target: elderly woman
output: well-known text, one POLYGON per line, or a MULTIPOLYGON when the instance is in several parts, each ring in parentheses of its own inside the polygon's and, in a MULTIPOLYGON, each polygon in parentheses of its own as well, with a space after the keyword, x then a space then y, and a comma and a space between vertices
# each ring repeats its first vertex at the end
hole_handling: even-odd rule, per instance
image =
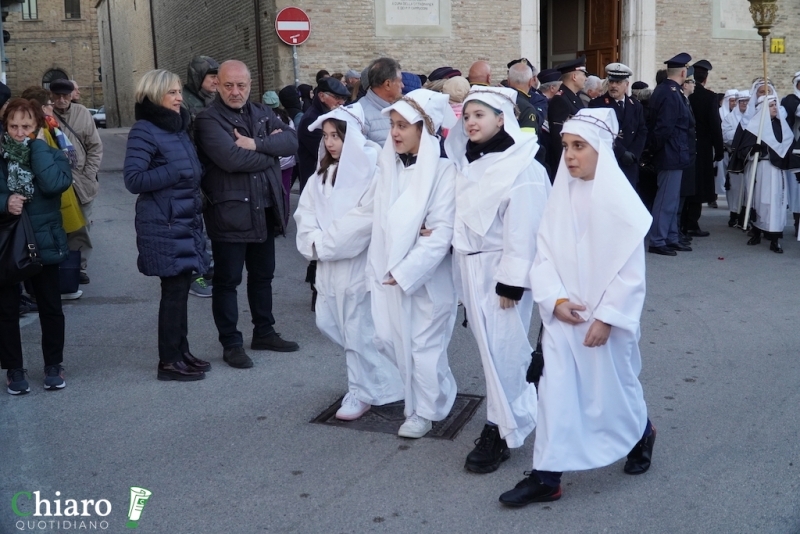
POLYGON ((161 277, 161 297, 158 322, 158 343, 159 361, 157 375, 158 380, 193 381, 203 379, 211 367, 209 363, 196 358, 189 352, 187 303, 193 272, 206 272, 208 267, 203 234, 201 184, 202 168, 187 130, 190 120, 188 112, 183 108, 180 79, 176 74, 159 69, 145 73, 137 86, 135 112, 136 122, 129 133, 124 168, 125 185, 130 192, 138 195, 135 221, 139 254, 138 267, 144 275, 161 277))
MULTIPOLYGON (((61 305, 58 264, 66 258, 68 253, 66 235, 63 229, 60 211, 62 193, 73 183, 70 166, 62 151, 48 147, 44 139, 43 130, 45 123, 40 105, 34 101, 17 98, 9 102, 2 119, 6 132, 2 138, 3 161, 0 167, 0 218, 20 216, 25 210, 35 233, 35 239, 43 265, 42 271, 30 279, 39 310, 39 318, 42 331, 42 350, 44 358, 44 389, 57 390, 65 388, 62 366, 65 324, 61 305)), ((30 392, 23 363, 19 321, 20 292, 17 283, 0 285, 0 362, 7 371, 7 392, 13 396, 30 392)))

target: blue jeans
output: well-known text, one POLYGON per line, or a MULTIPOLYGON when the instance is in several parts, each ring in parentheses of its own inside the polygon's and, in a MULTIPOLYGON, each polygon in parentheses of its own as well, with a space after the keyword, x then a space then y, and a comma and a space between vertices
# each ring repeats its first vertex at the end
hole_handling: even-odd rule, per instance
POLYGON ((268 239, 262 243, 232 243, 211 240, 215 265, 212 286, 212 312, 223 348, 229 348, 243 345, 243 334, 237 329, 238 311, 237 288, 242 282, 243 267, 247 267, 247 294, 254 327, 253 337, 264 337, 274 332, 273 326, 275 322, 272 312, 272 294, 271 285, 274 273, 275 262, 274 230, 272 225, 268 223, 268 239))

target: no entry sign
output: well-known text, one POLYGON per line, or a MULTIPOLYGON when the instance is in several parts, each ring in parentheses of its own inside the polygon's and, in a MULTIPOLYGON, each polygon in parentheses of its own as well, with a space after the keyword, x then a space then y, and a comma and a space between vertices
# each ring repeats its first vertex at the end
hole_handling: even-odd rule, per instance
POLYGON ((275 26, 277 34, 282 41, 289 45, 299 45, 304 43, 308 38, 310 34, 310 20, 307 14, 301 9, 294 7, 288 7, 281 10, 278 14, 276 18, 275 26))

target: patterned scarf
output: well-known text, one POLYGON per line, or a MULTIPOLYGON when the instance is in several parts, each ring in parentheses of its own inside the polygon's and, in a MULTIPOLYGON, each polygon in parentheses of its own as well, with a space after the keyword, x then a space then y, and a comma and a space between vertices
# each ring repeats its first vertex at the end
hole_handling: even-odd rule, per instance
POLYGON ((21 142, 17 142, 6 132, 3 137, 3 156, 8 162, 8 175, 7 182, 10 192, 19 194, 23 196, 28 200, 32 198, 34 193, 33 176, 30 165, 31 157, 29 144, 30 140, 28 137, 21 142))

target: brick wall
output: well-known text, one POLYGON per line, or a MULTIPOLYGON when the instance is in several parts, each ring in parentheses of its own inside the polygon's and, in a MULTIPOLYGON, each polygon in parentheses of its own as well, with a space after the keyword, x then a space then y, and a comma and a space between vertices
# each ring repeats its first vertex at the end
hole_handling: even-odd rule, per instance
POLYGON ((128 126, 134 123, 134 96, 136 84, 144 73, 154 68, 154 61, 149 3, 144 1, 116 0, 101 0, 97 7, 98 26, 101 44, 101 57, 103 68, 103 82, 106 96, 105 107, 108 127, 128 126))
POLYGON ((3 28, 11 33, 11 39, 5 46, 6 55, 9 61, 7 68, 7 82, 16 97, 26 88, 33 85, 41 85, 44 74, 51 69, 60 69, 78 83, 81 89, 82 97, 81 103, 89 107, 98 107, 104 103, 102 85, 98 79, 97 69, 100 65, 100 55, 96 12, 93 0, 81 0, 81 19, 65 19, 65 0, 38 0, 38 18, 34 20, 22 20, 22 12, 13 12, 8 15, 3 28))
MULTIPOLYGON (((658 0, 656 57, 661 61, 683 51, 688 52, 695 59, 708 59, 714 67, 709 76, 707 88, 724 93, 728 88, 749 89, 754 78, 763 74, 761 50, 761 41, 713 38, 709 28, 712 15, 713 3, 707 0, 696 2, 668 0, 658 0)), ((785 96, 791 89, 792 74, 800 69, 800 1, 779 1, 779 19, 772 31, 772 36, 786 37, 786 54, 768 54, 768 75, 775 83, 781 97, 785 96)), ((757 36, 756 30, 752 29, 753 35, 757 36)))

